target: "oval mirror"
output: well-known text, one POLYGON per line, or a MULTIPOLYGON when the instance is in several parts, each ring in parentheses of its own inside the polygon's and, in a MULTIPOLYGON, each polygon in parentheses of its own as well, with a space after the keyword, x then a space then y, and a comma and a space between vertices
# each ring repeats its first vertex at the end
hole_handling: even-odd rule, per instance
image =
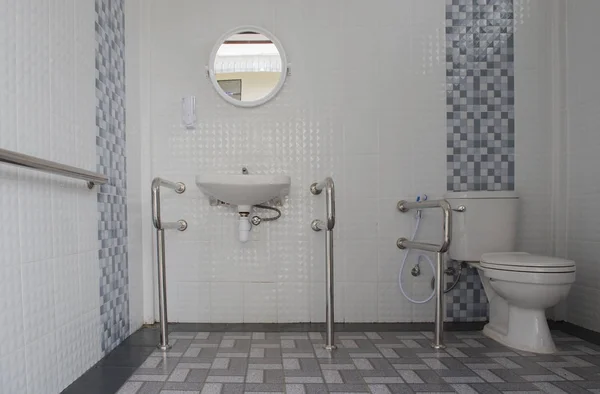
POLYGON ((244 107, 254 107, 265 103, 271 99, 282 89, 287 73, 287 63, 285 54, 279 41, 269 32, 264 29, 252 26, 246 26, 234 29, 226 33, 217 43, 213 49, 209 63, 209 75, 215 89, 225 100, 234 105, 244 107))

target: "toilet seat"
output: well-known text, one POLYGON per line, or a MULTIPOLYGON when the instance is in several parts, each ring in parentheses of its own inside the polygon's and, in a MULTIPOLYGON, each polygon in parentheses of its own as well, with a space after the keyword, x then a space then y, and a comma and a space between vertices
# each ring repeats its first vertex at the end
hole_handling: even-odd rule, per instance
POLYGON ((515 253, 487 253, 482 255, 481 260, 481 267, 485 269, 525 273, 570 273, 576 270, 574 261, 555 257, 535 255, 521 252, 515 253))
POLYGON ((510 282, 532 284, 549 285, 566 284, 573 283, 575 280, 575 270, 564 272, 528 272, 508 270, 489 268, 479 265, 479 269, 492 281, 496 280, 510 282))

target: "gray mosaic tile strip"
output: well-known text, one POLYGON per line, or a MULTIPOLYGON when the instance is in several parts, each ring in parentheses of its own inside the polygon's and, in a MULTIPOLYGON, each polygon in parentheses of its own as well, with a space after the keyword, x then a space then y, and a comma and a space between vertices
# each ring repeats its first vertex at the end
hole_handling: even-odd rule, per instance
MULTIPOLYGON (((473 322, 486 321, 488 317, 489 309, 488 301, 481 281, 478 273, 475 268, 465 267, 462 271, 461 279, 453 290, 446 294, 446 321, 455 322, 473 322)), ((447 286, 451 285, 454 279, 450 277, 447 280, 447 286)))
POLYGON ((195 333, 171 333, 175 349, 167 352, 165 357, 150 356, 120 390, 118 394, 169 393, 257 393, 261 392, 314 393, 340 392, 351 393, 400 393, 433 392, 483 393, 522 392, 553 392, 586 393, 600 389, 600 353, 600 347, 560 332, 553 333, 559 352, 554 355, 538 355, 509 349, 483 336, 481 332, 445 332, 447 349, 442 351, 432 350, 429 345, 430 332, 380 332, 376 333, 340 333, 336 339, 340 349, 326 357, 321 357, 316 350, 322 347, 323 340, 316 336, 292 336, 282 333, 270 333, 267 340, 264 335, 228 336, 223 333, 211 333, 198 342, 195 333), (261 345, 282 345, 292 353, 280 353, 276 356, 251 357, 252 349, 261 345), (199 345, 217 345, 217 350, 207 357, 187 357, 188 351, 199 345), (237 349, 245 357, 223 358, 218 356, 220 349, 237 349), (387 349, 394 349, 395 358, 386 358, 383 353, 387 349), (285 357, 285 354, 302 354, 303 357, 285 357))
POLYGON ((447 108, 447 189, 453 191, 482 190, 514 190, 514 44, 513 39, 514 25, 513 0, 446 0, 446 58, 447 108))
POLYGON ((102 338, 101 348, 106 354, 129 335, 129 311, 127 241, 126 174, 125 139, 125 67, 124 0, 96 0, 96 81, 97 171, 108 176, 108 183, 100 186, 97 194, 99 215, 98 236, 101 243, 99 258, 101 274, 100 283, 102 338))

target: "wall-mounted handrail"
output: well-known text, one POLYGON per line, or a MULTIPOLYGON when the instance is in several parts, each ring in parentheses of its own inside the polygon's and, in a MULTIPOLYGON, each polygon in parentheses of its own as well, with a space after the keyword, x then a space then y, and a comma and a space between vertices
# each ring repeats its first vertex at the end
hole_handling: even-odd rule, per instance
POLYGON ((402 249, 416 249, 434 252, 439 252, 443 253, 447 251, 450 245, 451 239, 451 229, 452 221, 451 206, 447 201, 442 199, 443 200, 434 200, 419 202, 410 202, 403 200, 399 201, 397 205, 398 210, 404 213, 412 209, 441 208, 443 213, 443 230, 444 238, 441 244, 437 244, 412 241, 401 237, 398 241, 398 247, 402 249))
POLYGON ((440 200, 435 200, 419 202, 410 202, 403 200, 399 201, 397 205, 398 210, 404 213, 412 209, 441 208, 443 213, 443 228, 444 238, 441 244, 412 241, 405 238, 400 238, 396 241, 399 249, 415 249, 436 252, 437 261, 436 268, 435 293, 436 297, 434 341, 432 346, 437 349, 445 348, 443 341, 443 328, 444 316, 443 311, 444 299, 444 289, 443 254, 449 249, 451 242, 452 210, 450 205, 445 199, 440 200))
POLYGON ((333 179, 330 177, 326 177, 322 182, 318 183, 313 183, 310 188, 311 193, 314 195, 319 195, 324 188, 326 192, 326 223, 318 219, 316 224, 320 229, 325 230, 332 230, 335 225, 335 189, 333 179))
POLYGON ((166 270, 165 255, 165 244, 164 229, 176 229, 180 231, 186 230, 188 225, 186 221, 182 219, 176 222, 162 222, 161 218, 160 195, 160 190, 161 186, 171 189, 180 194, 186 190, 185 184, 178 182, 176 183, 159 178, 155 178, 152 183, 152 214, 153 224, 156 230, 156 243, 158 270, 158 287, 159 309, 160 331, 160 341, 157 347, 164 351, 171 347, 168 342, 168 332, 167 327, 168 323, 167 310, 166 270))
POLYGON ((333 229, 335 225, 335 189, 332 177, 327 177, 322 182, 314 183, 310 186, 310 190, 313 195, 320 195, 324 188, 326 192, 326 221, 316 219, 312 221, 311 226, 314 231, 326 230, 326 340, 325 349, 330 350, 336 349, 334 342, 334 285, 333 280, 334 276, 333 269, 333 229))
POLYGON ((0 162, 23 167, 35 170, 82 180, 86 181, 90 189, 97 184, 104 184, 108 182, 108 177, 102 174, 63 164, 19 153, 4 149, 0 149, 0 162))

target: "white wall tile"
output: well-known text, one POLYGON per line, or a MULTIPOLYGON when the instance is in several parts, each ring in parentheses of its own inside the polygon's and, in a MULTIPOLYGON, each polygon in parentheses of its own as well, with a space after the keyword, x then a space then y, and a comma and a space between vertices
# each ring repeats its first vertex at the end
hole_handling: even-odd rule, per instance
POLYGON ((71 322, 81 316, 82 310, 82 301, 81 292, 79 281, 81 277, 78 256, 74 254, 55 259, 52 263, 54 284, 54 304, 55 312, 54 314, 57 327, 66 323, 71 322))
POLYGON ((377 306, 378 298, 377 283, 344 282, 339 285, 341 289, 342 299, 344 305, 342 315, 335 319, 336 321, 355 322, 374 322, 378 321, 378 315, 377 306))
MULTIPOLYGON (((0 169, 2 204, 0 219, 6 224, 0 232, 0 334, 11 339, 0 350, 0 391, 14 393, 58 393, 100 358, 99 277, 96 190, 91 191, 81 182, 3 165, 0 169), (86 250, 89 255, 77 255, 86 250)), ((95 119, 95 59, 94 2, 69 0, 51 1, 29 1, 1 0, 0 5, 0 48, 5 56, 0 57, 0 147, 92 170, 96 169, 95 119)))
MULTIPOLYGON (((197 262, 185 249, 167 248, 170 261, 177 261, 167 287, 177 286, 180 276, 186 274, 196 282, 244 283, 244 321, 291 321, 305 319, 324 320, 324 236, 310 231, 310 220, 324 216, 324 198, 309 195, 307 186, 329 174, 335 177, 338 216, 334 236, 337 316, 342 320, 381 319, 433 320, 432 306, 414 306, 406 319, 403 296, 393 291, 403 254, 395 246, 396 238, 410 235, 415 218, 397 212, 396 202, 426 192, 430 198, 440 198, 446 190, 445 1, 382 1, 375 6, 337 0, 324 4, 314 1, 249 4, 237 1, 234 14, 215 4, 208 13, 193 2, 175 9, 159 2, 143 6, 150 30, 142 35, 141 74, 148 75, 149 93, 141 119, 151 126, 141 132, 140 139, 151 139, 151 151, 140 160, 152 163, 152 175, 185 181, 189 186, 185 196, 165 195, 164 216, 187 219, 191 226, 182 234, 169 233, 167 242, 206 242, 207 248, 197 262), (215 40, 239 19, 247 20, 253 16, 280 38, 292 64, 292 75, 275 100, 259 108, 244 110, 234 108, 220 99, 195 65, 206 64, 215 40), (207 206, 206 198, 194 186, 194 175, 205 172, 238 173, 243 165, 253 173, 278 173, 292 176, 292 190, 283 208, 283 218, 254 229, 251 242, 242 246, 236 238, 237 216, 232 208, 207 206), (179 100, 184 96, 196 95, 199 111, 199 124, 196 130, 181 129, 179 100), (295 313, 282 307, 293 301, 283 289, 303 293, 306 282, 310 296, 300 299, 295 313), (366 305, 354 301, 346 283, 355 283, 367 296, 366 305), (309 18, 312 29, 306 32, 300 15, 309 18), (380 45, 371 46, 373 34, 380 37, 380 45), (180 40, 184 36, 199 37, 192 43, 180 40), (398 23, 397 15, 406 15, 407 23, 398 23)), ((522 101, 516 103, 525 129, 535 130, 516 134, 525 140, 523 154, 532 153, 531 158, 522 160, 524 173, 541 181, 522 185, 528 222, 521 231, 524 250, 544 250, 549 244, 548 224, 541 215, 542 209, 529 204, 544 193, 550 178, 544 144, 535 145, 546 128, 532 120, 549 109, 544 105, 532 115, 522 101)), ((438 212, 425 213, 419 239, 430 242, 441 238, 438 212)), ((523 84, 533 98, 544 95, 543 86, 547 81, 545 70, 542 77, 523 84)), ((541 31, 547 15, 528 22, 536 41, 545 39, 541 31)), ((424 281, 411 283, 410 294, 425 297, 431 288, 424 281)), ((520 70, 542 65, 528 59, 541 54, 521 52, 520 70)), ((219 301, 211 299, 210 316, 218 316, 219 301)), ((143 239, 143 248, 151 251, 151 238, 143 239)), ((174 295, 169 302, 173 305, 178 302, 174 295)))
POLYGON ((23 304, 22 298, 21 275, 21 267, 18 265, 0 266, 0 334, 7 338, 11 338, 11 340, 7 341, 1 354, 6 355, 10 354, 23 347, 24 343, 23 304))
POLYGON ((243 322, 244 288, 243 283, 235 282, 212 282, 210 285, 210 321, 216 323, 243 322))
POLYGON ((21 247, 21 260, 25 263, 54 257, 53 232, 53 220, 51 192, 51 177, 48 175, 27 170, 23 170, 19 169, 19 181, 18 202, 19 224, 21 247))
POLYGON ((413 306, 400 292, 400 291, 397 282, 385 283, 380 283, 378 289, 378 322, 408 322, 413 320, 413 306))
POLYGON ((54 332, 55 327, 55 303, 54 294, 55 290, 54 277, 54 260, 43 260, 36 262, 28 263, 22 265, 21 273, 23 300, 23 313, 25 340, 26 344, 34 342, 49 332, 54 332))
POLYGON ((169 321, 178 322, 190 322, 209 321, 210 317, 210 287, 208 282, 176 282, 172 293, 168 294, 169 316, 169 321))
POLYGON ((295 283, 289 282, 280 282, 277 286, 277 322, 305 322, 310 321, 310 286, 308 282, 299 282, 295 283))
POLYGON ((57 350, 56 333, 53 329, 50 333, 40 336, 34 341, 26 345, 25 350, 27 385, 27 393, 36 394, 55 393, 60 391, 59 386, 59 376, 62 380, 63 376, 58 374, 57 361, 57 350))
POLYGON ((2 388, 8 393, 27 393, 27 382, 25 373, 26 369, 25 356, 25 349, 20 349, 20 350, 13 352, 8 356, 0 358, 0 383, 2 388))
POLYGON ((244 283, 244 323, 262 322, 267 323, 277 322, 277 285, 274 283, 244 283))
POLYGON ((596 170, 598 166, 598 149, 600 143, 598 107, 600 103, 597 92, 600 87, 600 82, 596 77, 600 59, 598 52, 600 45, 593 37, 599 30, 593 19, 593 15, 600 12, 600 2, 566 2, 566 60, 566 102, 566 119, 567 123, 566 140, 566 175, 559 187, 567 189, 566 196, 567 221, 565 238, 567 246, 566 255, 577 263, 577 278, 568 297, 566 318, 570 322, 595 331, 600 331, 600 308, 597 301, 600 296, 600 262, 597 256, 597 252, 600 245, 600 233, 598 229, 600 215, 595 207, 600 196, 600 176, 596 170))

